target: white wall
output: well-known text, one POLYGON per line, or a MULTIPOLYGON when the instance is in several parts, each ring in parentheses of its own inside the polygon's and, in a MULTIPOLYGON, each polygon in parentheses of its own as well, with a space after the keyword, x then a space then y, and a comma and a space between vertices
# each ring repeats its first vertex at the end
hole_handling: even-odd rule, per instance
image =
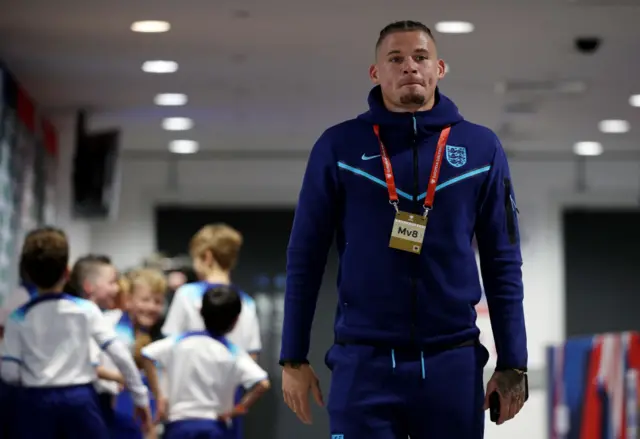
MULTIPOLYGON (((526 291, 525 307, 527 319, 531 368, 541 368, 544 364, 544 349, 548 344, 562 341, 564 334, 564 292, 561 217, 562 207, 569 204, 598 204, 612 206, 637 206, 640 195, 640 166, 636 163, 617 163, 595 162, 587 164, 586 178, 589 188, 587 194, 575 193, 576 165, 569 162, 557 163, 512 161, 511 166, 518 201, 523 238, 524 272, 526 291)), ((294 204, 305 165, 303 161, 191 161, 179 163, 176 184, 171 184, 171 168, 165 161, 147 162, 133 161, 124 163, 120 216, 114 223, 90 225, 91 250, 111 254, 118 265, 124 267, 136 264, 155 249, 153 207, 158 202, 210 205, 249 204, 294 204)), ((546 437, 546 411, 545 392, 537 391, 532 394, 530 402, 516 420, 501 427, 490 425, 487 429, 487 438, 509 438, 517 434, 528 439, 541 439, 546 437)))

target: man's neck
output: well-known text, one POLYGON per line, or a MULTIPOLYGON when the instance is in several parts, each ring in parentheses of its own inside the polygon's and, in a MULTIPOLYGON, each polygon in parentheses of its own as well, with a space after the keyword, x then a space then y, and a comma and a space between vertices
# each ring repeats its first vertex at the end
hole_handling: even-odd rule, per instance
POLYGON ((213 270, 204 277, 205 281, 212 284, 220 284, 227 285, 231 284, 230 273, 222 270, 213 270))

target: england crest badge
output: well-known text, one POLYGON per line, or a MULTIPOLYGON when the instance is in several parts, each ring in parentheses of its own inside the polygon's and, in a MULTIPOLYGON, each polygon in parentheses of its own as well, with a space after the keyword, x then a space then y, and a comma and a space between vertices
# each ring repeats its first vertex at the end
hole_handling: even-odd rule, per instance
POLYGON ((449 164, 454 167, 459 168, 463 166, 467 163, 467 151, 465 147, 460 146, 446 145, 446 159, 449 164))

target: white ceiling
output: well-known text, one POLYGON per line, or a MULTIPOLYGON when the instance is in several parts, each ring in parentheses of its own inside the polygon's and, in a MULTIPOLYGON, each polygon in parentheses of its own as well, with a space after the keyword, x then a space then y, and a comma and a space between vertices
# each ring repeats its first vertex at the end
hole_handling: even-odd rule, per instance
POLYGON ((322 2, 302 2, 294 0, 144 0, 111 2, 100 0, 0 0, 0 55, 42 105, 55 114, 84 105, 95 109, 94 125, 123 127, 123 148, 138 151, 165 151, 171 138, 190 138, 200 141, 203 150, 307 151, 324 128, 366 110, 366 95, 370 86, 366 75, 379 29, 393 20, 414 19, 431 26, 441 20, 465 20, 474 23, 477 31, 469 35, 436 35, 440 53, 452 70, 441 84, 442 91, 454 99, 467 119, 490 126, 501 134, 506 147, 514 151, 570 151, 575 140, 601 140, 607 151, 640 151, 640 109, 628 105, 629 96, 640 91, 640 0, 599 0, 609 6, 586 6, 597 0, 433 0, 429 2, 402 0, 326 0, 322 2), (556 93, 495 93, 496 82, 503 81, 585 81, 586 92, 575 95, 556 93), (128 29, 132 22, 144 19, 168 20, 173 29, 165 34, 134 34, 128 29), (172 59, 180 64, 179 72, 169 75, 148 75, 139 68, 147 59, 172 59), (185 108, 154 108, 153 95, 162 92, 188 93, 191 102, 185 108), (164 116, 189 116, 195 120, 195 129, 184 134, 163 132, 160 126, 164 116), (593 34, 603 38, 602 48, 593 56, 579 55, 572 46, 575 36, 593 34), (628 119, 633 127, 628 134, 599 134, 597 124, 601 119, 628 119), (505 105, 523 103, 533 108, 533 113, 516 115, 505 112, 505 105), (639 6, 612 6, 627 3, 639 6))

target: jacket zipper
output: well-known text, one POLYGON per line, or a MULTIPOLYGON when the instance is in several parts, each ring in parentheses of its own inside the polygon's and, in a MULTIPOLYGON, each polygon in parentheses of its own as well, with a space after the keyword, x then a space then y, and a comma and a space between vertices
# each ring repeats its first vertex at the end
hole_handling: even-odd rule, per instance
MULTIPOLYGON (((413 201, 419 208, 418 196, 419 198, 419 161, 418 157, 417 130, 417 121, 414 114, 413 118, 413 141, 412 145, 413 167, 413 201)), ((417 289, 417 283, 416 274, 411 274, 411 292, 412 312, 411 321, 411 340, 417 341, 416 327, 418 318, 417 289)), ((418 271, 419 265, 419 258, 415 258, 416 272, 418 271)))
POLYGON ((506 217, 507 229, 510 244, 515 245, 517 242, 516 219, 516 214, 519 212, 512 197, 512 192, 510 179, 505 177, 503 181, 504 191, 505 192, 504 199, 506 217))

